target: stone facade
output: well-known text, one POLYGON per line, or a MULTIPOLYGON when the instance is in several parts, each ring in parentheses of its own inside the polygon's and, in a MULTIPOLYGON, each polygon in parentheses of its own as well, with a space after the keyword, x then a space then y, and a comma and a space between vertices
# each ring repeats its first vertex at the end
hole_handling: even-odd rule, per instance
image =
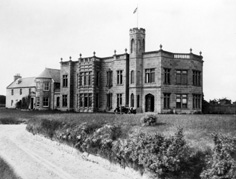
POLYGON ((188 113, 201 112, 202 104, 203 87, 202 83, 203 63, 203 56, 193 54, 190 49, 190 53, 173 53, 162 50, 162 45, 158 51, 145 52, 145 29, 141 28, 134 28, 130 30, 130 55, 126 50, 124 54, 116 54, 116 51, 113 56, 102 58, 97 57, 94 52, 93 57, 82 58, 82 56, 76 61, 61 61, 61 110, 73 110, 79 112, 113 111, 118 106, 127 106, 135 108, 139 112, 146 112, 169 113, 173 112, 180 113, 188 113), (63 77, 67 76, 68 86, 63 86, 63 77), (63 94, 66 101, 63 102, 63 94))
POLYGON ((190 113, 201 112, 202 108, 203 84, 203 56, 194 54, 190 48, 190 53, 174 53, 163 50, 161 44, 159 50, 147 52, 145 50, 145 29, 141 28, 134 28, 129 31, 130 39, 130 53, 128 54, 126 49, 124 54, 116 54, 116 50, 112 56, 103 58, 97 57, 95 53, 90 57, 82 57, 82 54, 75 62, 71 58, 67 61, 60 60, 61 68, 60 70, 47 69, 40 75, 36 79, 37 86, 36 91, 36 109, 58 109, 63 111, 92 112, 104 111, 111 112, 117 107, 122 106, 126 106, 134 108, 139 112, 174 113, 190 113), (44 87, 45 83, 49 84, 49 89, 44 87))

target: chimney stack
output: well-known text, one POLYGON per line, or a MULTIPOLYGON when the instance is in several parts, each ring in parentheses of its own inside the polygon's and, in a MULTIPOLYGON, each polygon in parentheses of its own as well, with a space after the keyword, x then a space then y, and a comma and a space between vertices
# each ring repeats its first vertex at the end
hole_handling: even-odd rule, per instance
POLYGON ((15 81, 20 78, 22 78, 20 74, 19 73, 14 76, 14 81, 15 81))

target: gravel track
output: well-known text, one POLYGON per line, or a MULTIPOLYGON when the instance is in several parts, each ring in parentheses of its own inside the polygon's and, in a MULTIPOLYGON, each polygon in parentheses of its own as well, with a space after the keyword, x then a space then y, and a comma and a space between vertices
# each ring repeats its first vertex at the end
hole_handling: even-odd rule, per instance
POLYGON ((119 167, 115 165, 110 164, 101 159, 99 162, 91 161, 87 156, 80 153, 73 148, 48 139, 38 135, 33 135, 25 130, 26 125, 0 125, 0 156, 6 160, 13 168, 18 175, 23 179, 132 179, 130 178, 136 179, 141 178, 139 175, 132 171, 132 172, 124 170, 119 167))

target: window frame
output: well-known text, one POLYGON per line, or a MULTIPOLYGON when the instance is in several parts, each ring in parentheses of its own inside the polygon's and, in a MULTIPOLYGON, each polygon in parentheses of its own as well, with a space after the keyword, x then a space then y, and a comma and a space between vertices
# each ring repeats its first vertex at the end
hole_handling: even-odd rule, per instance
POLYGON ((176 94, 176 109, 188 109, 188 94, 176 94), (186 103, 185 101, 186 99, 186 103))
POLYGON ((155 68, 148 68, 146 69, 145 70, 145 83, 155 83, 155 68))
POLYGON ((163 93, 163 97, 164 95, 163 100, 164 100, 163 107, 165 109, 170 109, 170 101, 171 97, 170 99, 171 93, 163 93))
POLYGON ((122 93, 117 93, 117 107, 123 106, 122 105, 122 93))
POLYGON ((193 97, 192 101, 193 99, 193 109, 201 109, 201 94, 194 94, 192 95, 193 97))
POLYGON ((43 107, 49 107, 49 97, 43 97, 43 107))
POLYGON ((43 82, 43 91, 49 91, 50 89, 50 83, 48 82, 43 82))
POLYGON ((166 85, 170 85, 171 83, 171 78, 170 80, 171 73, 171 69, 169 68, 164 68, 164 84, 166 85))
POLYGON ((134 70, 131 70, 130 79, 130 83, 133 84, 134 84, 134 70))
POLYGON ((67 94, 63 94, 62 97, 62 107, 68 107, 68 95, 67 94))
POLYGON ((193 82, 193 86, 201 86, 201 71, 197 70, 192 70, 193 76, 192 78, 193 82))
POLYGON ((117 85, 123 85, 123 70, 117 70, 117 85))
POLYGON ((62 75, 62 86, 63 88, 67 88, 68 86, 68 76, 69 75, 66 74, 62 75))
POLYGON ((188 70, 184 69, 177 69, 176 72, 176 85, 188 85, 188 70))

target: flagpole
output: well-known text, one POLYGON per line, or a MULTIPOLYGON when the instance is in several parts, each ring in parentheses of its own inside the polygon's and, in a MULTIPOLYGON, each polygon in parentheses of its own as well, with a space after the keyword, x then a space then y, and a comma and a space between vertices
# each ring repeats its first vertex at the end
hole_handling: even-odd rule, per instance
POLYGON ((138 13, 139 15, 138 3, 137 5, 137 29, 138 27, 138 13))

